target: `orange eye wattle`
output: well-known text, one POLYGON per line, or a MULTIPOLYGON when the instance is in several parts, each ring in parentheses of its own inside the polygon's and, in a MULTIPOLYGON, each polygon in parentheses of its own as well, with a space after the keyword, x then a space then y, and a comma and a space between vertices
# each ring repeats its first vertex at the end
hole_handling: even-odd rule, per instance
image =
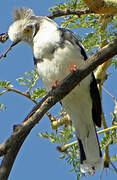
POLYGON ((25 34, 30 35, 32 32, 32 27, 29 27, 29 26, 25 28, 24 31, 25 34))

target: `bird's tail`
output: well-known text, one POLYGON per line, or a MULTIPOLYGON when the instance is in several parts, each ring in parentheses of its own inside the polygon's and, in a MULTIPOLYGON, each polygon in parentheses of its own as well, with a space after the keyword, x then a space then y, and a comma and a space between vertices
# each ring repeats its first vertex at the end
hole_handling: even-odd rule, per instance
POLYGON ((85 173, 86 172, 90 172, 88 171, 99 169, 103 169, 104 163, 102 156, 102 154, 99 143, 98 137, 96 131, 95 126, 91 127, 88 134, 87 133, 87 137, 83 138, 78 138, 79 145, 80 151, 80 158, 81 164, 80 166, 81 172, 85 173))

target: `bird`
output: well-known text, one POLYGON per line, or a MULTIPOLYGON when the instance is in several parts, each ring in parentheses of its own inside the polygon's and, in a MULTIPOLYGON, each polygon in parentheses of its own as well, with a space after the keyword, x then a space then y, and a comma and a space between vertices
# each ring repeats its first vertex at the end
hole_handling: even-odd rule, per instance
MULTIPOLYGON (((82 44, 75 34, 68 29, 63 28, 59 27, 57 23, 46 16, 36 16, 31 8, 21 7, 15 9, 13 14, 14 22, 9 26, 8 33, 9 38, 12 42, 14 46, 15 45, 21 42, 24 42, 31 46, 33 55, 34 65, 37 72, 41 78, 48 92, 49 91, 62 80, 73 71, 75 71, 82 62, 87 61, 88 57, 84 48, 82 44)), ((75 87, 69 94, 62 99, 62 105, 65 110, 69 115, 71 119, 73 125, 75 129, 75 133, 78 141, 80 154, 80 169, 82 173, 98 170, 96 169, 103 169, 104 162, 96 130, 96 126, 101 128, 101 122, 102 108, 100 96, 98 89, 96 80, 93 72, 92 72, 75 87)))

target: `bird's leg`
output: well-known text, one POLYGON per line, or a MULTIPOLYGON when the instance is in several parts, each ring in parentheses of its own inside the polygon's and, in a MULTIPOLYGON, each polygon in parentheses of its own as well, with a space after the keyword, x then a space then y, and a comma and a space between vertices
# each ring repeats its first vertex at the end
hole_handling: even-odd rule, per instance
POLYGON ((72 65, 74 66, 70 67, 70 72, 76 71, 77 67, 77 65, 72 65))

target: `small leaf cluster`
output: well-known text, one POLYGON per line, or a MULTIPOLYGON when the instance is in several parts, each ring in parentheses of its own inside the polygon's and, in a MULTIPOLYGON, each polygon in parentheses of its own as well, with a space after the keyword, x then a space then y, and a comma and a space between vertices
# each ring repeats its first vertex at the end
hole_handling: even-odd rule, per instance
POLYGON ((0 104, 0 110, 5 110, 6 108, 7 107, 3 105, 5 104, 0 104))
POLYGON ((19 84, 24 86, 28 88, 27 89, 26 92, 30 93, 30 97, 32 100, 36 100, 45 96, 46 92, 45 88, 41 88, 40 86, 40 88, 36 87, 38 83, 38 86, 39 86, 38 82, 39 78, 38 74, 37 74, 36 70, 32 70, 31 72, 26 72, 24 77, 17 78, 17 80, 19 83, 19 84))
POLYGON ((61 145, 65 144, 75 136, 72 134, 73 130, 73 128, 68 126, 66 126, 61 129, 57 131, 57 133, 53 131, 53 132, 49 134, 48 132, 42 133, 39 134, 39 136, 50 140, 50 142, 57 143, 59 143, 61 145))
POLYGON ((108 136, 104 136, 101 140, 100 142, 101 148, 102 150, 106 148, 107 146, 116 144, 117 142, 117 132, 115 131, 111 131, 111 132, 108 136))
MULTIPOLYGON (((4 81, 0 80, 0 96, 7 92, 8 87, 9 88, 12 88, 13 86, 10 81, 4 81), (5 87, 6 90, 4 90, 5 87)), ((6 110, 6 106, 4 104, 0 104, 0 110, 6 110)))
POLYGON ((4 81, 0 80, 0 87, 8 88, 12 88, 13 86, 10 81, 4 81))
POLYGON ((32 72, 25 72, 25 77, 23 77, 17 78, 17 82, 18 81, 20 85, 26 86, 28 88, 28 92, 29 91, 34 87, 36 83, 39 78, 38 75, 35 70, 30 71, 32 72))
MULTIPOLYGON (((53 12, 59 10, 71 9, 74 10, 77 8, 82 8, 86 7, 82 0, 76 1, 78 0, 64 0, 64 2, 62 3, 57 3, 54 7, 48 8, 50 9, 48 10, 53 12)), ((55 0, 58 1, 60 0, 55 0)))
MULTIPOLYGON (((16 80, 18 81, 19 85, 24 86, 25 86, 26 90, 25 92, 20 91, 19 89, 15 89, 13 85, 10 81, 4 81, 0 80, 0 95, 2 95, 8 92, 13 92, 17 93, 26 97, 32 101, 36 104, 37 102, 36 100, 45 96, 46 92, 45 88, 41 88, 38 83, 39 77, 36 71, 34 70, 30 71, 32 72, 26 72, 24 77, 17 78, 16 80)), ((0 110, 5 110, 6 108, 7 107, 2 104, 0 104, 0 110)))

